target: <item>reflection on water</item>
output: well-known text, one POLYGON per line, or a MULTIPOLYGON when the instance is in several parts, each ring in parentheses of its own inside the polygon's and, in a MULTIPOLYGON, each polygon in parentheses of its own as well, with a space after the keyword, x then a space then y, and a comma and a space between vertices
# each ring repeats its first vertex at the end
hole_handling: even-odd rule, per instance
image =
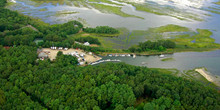
POLYGON ((152 1, 158 3, 162 5, 173 5, 179 7, 186 7, 184 8, 189 7, 200 8, 204 6, 205 5, 211 1, 209 0, 146 0, 148 1, 152 1))

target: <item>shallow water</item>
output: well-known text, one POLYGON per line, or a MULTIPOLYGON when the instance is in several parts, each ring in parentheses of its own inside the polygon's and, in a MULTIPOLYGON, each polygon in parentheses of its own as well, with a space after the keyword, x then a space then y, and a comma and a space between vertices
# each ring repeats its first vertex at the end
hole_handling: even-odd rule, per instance
POLYGON ((180 6, 176 4, 181 1, 177 0, 171 0, 174 2, 168 2, 165 0, 160 0, 156 2, 153 0, 134 0, 142 3, 143 1, 147 3, 152 1, 159 6, 169 6, 173 8, 186 10, 186 12, 195 13, 202 15, 202 16, 205 21, 199 22, 201 21, 186 21, 180 20, 176 18, 168 16, 154 14, 145 12, 136 11, 134 6, 128 4, 122 7, 122 11, 128 14, 135 15, 145 19, 136 18, 132 17, 122 17, 114 14, 110 14, 102 13, 96 9, 92 9, 84 7, 76 7, 72 5, 58 4, 55 5, 51 3, 45 3, 41 4, 27 0, 17 0, 15 4, 7 6, 9 9, 16 10, 27 15, 39 18, 48 23, 53 24, 59 23, 63 23, 67 22, 71 20, 81 20, 86 21, 88 26, 92 26, 93 27, 102 25, 106 25, 118 28, 124 27, 130 30, 146 30, 151 27, 157 27, 169 24, 174 24, 183 26, 188 27, 194 30, 198 28, 203 28, 212 30, 214 34, 212 37, 216 39, 216 42, 220 43, 220 23, 219 21, 220 15, 212 13, 202 10, 203 9, 211 6, 220 9, 220 6, 212 4, 210 3, 217 0, 198 0, 201 2, 195 2, 195 0, 188 0, 193 2, 191 3, 195 5, 195 7, 186 5, 188 2, 185 3, 180 6), (69 14, 65 14, 57 16, 56 13, 62 11, 73 11, 79 13, 69 14), (205 16, 204 17, 204 13, 212 15, 213 16, 205 16), (47 10, 40 11, 45 8, 47 10), (196 7, 198 4, 200 8, 196 7))

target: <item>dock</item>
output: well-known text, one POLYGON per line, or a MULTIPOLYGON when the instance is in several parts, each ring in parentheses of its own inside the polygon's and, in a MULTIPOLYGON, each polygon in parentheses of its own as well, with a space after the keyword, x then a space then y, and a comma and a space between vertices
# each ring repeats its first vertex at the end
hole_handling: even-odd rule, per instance
POLYGON ((106 62, 120 62, 122 61, 117 59, 111 60, 112 59, 109 59, 105 60, 100 60, 96 62, 91 63, 88 65, 94 65, 106 62))

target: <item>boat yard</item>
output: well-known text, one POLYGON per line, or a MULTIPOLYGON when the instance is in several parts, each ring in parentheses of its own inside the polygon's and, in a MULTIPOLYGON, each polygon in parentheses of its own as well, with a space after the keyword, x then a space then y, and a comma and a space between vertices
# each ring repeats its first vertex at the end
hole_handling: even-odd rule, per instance
POLYGON ((102 59, 102 58, 96 55, 95 55, 91 52, 86 52, 82 50, 78 49, 74 49, 70 48, 71 49, 63 48, 65 49, 61 48, 45 48, 41 49, 38 53, 38 54, 43 53, 47 54, 48 58, 52 61, 56 59, 57 54, 59 51, 63 52, 64 55, 69 55, 77 57, 78 61, 80 65, 83 65, 87 63, 87 64, 95 62, 102 59))

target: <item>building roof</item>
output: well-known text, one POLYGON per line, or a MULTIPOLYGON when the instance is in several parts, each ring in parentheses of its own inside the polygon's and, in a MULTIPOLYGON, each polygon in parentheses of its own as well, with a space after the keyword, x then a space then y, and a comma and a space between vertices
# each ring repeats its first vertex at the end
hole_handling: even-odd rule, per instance
POLYGON ((91 44, 89 42, 85 42, 84 45, 89 46, 91 44))

